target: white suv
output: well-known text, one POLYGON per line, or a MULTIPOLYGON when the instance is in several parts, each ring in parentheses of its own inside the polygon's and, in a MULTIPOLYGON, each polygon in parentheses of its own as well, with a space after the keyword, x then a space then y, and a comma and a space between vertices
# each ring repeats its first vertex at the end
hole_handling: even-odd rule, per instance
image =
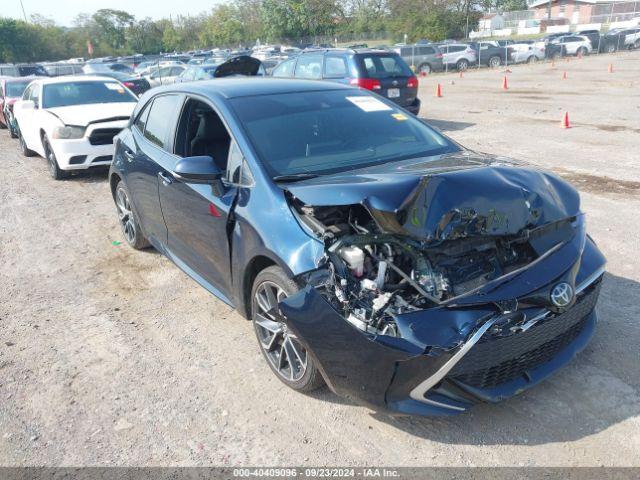
POLYGON ((592 44, 588 37, 579 35, 565 35, 553 39, 550 43, 558 45, 562 47, 566 55, 586 55, 592 52, 592 44))
POLYGON ((52 177, 57 180, 65 177, 68 171, 110 164, 113 156, 113 139, 127 124, 137 102, 137 97, 119 82, 109 77, 73 76, 34 80, 28 85, 21 99, 13 106, 22 153, 26 156, 32 156, 37 153, 47 159, 52 177))

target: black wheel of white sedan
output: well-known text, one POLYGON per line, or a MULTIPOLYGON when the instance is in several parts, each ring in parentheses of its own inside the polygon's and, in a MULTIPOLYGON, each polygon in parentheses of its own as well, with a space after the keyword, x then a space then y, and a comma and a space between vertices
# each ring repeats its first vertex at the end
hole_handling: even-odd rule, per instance
POLYGON ((45 135, 42 140, 44 150, 46 159, 48 163, 48 166, 51 177, 56 180, 60 180, 66 177, 67 173, 60 168, 56 158, 55 154, 52 149, 47 137, 45 135))
POLYGON ((254 282, 252 293, 252 308, 251 312, 256 334, 260 348, 271 369, 282 382, 295 390, 305 392, 315 390, 323 385, 324 381, 312 359, 294 334, 290 331, 282 320, 278 305, 282 300, 298 291, 296 284, 290 280, 280 267, 272 266, 259 273, 254 282))
POLYGON ((125 239, 130 246, 138 250, 146 248, 150 246, 149 242, 143 235, 131 204, 129 194, 124 183, 121 180, 116 187, 114 198, 119 221, 125 239))

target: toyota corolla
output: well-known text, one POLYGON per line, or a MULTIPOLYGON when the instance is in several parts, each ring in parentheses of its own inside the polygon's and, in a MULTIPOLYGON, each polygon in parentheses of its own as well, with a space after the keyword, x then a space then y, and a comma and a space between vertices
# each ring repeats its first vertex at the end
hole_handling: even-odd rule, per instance
POLYGON ((606 261, 586 231, 577 191, 555 175, 511 160, 468 151, 390 101, 365 91, 337 84, 273 79, 226 79, 162 87, 143 95, 127 128, 116 137, 110 184, 124 238, 135 249, 155 247, 206 289, 253 321, 259 346, 269 367, 281 381, 297 391, 309 391, 326 384, 334 391, 382 411, 422 415, 456 414, 479 402, 496 402, 532 387, 565 365, 589 342, 597 322, 595 309, 606 261))

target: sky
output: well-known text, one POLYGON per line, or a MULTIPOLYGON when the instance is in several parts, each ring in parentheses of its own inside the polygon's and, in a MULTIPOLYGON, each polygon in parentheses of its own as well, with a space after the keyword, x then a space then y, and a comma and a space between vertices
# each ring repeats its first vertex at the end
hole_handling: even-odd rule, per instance
MULTIPOLYGON (((22 0, 28 19, 32 13, 37 13, 52 19, 61 25, 71 26, 75 17, 80 13, 92 13, 102 8, 107 8, 124 10, 132 14, 138 19, 149 17, 156 19, 179 15, 194 15, 211 8, 221 0, 184 0, 180 2, 173 0, 22 0)), ((24 19, 19 0, 0 0, 3 5, 0 9, 0 16, 24 19)))

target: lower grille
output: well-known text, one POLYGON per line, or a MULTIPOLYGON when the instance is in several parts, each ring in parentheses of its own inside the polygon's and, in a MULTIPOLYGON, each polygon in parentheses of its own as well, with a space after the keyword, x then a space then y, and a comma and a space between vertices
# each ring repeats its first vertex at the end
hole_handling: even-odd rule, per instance
POLYGON ((544 363, 549 361, 576 339, 585 327, 589 315, 595 306, 598 297, 601 280, 585 290, 571 309, 559 315, 549 318, 527 331, 494 340, 490 339, 475 346, 449 373, 448 378, 479 388, 493 388, 516 378, 544 363))
POLYGON ((108 161, 112 161, 112 157, 113 158, 111 155, 107 155, 105 156, 99 156, 93 159, 92 162, 93 163, 103 162, 108 161))
POLYGON ((122 130, 115 128, 110 128, 108 129, 97 129, 92 132, 89 138, 89 142, 93 145, 108 145, 113 143, 113 138, 122 130))

